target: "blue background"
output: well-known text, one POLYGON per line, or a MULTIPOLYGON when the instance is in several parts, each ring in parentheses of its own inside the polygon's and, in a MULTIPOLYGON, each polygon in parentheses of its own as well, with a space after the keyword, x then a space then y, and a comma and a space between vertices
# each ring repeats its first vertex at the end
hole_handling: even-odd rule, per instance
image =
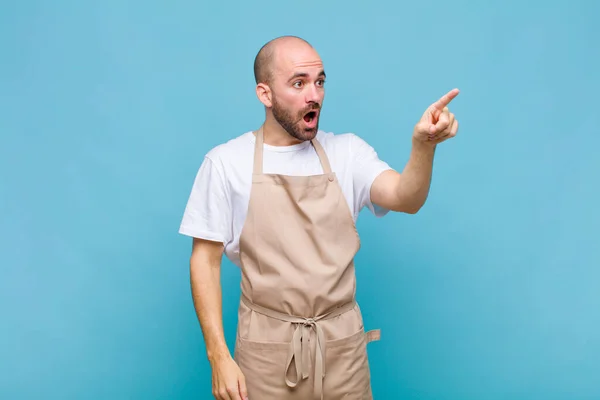
MULTIPOLYGON (((336 132, 355 132, 375 147, 382 159, 402 170, 410 151, 410 131, 427 106, 455 86, 462 90, 451 106, 460 122, 459 137, 438 147, 430 199, 418 215, 391 214, 380 220, 363 211, 357 225, 364 245, 357 257, 360 300, 368 328, 382 328, 382 341, 370 344, 375 399, 502 400, 600 399, 600 282, 598 112, 600 58, 597 2, 465 2, 276 2, 114 1, 2 2, 0 21, 0 399, 210 399, 211 375, 190 295, 188 262, 191 241, 177 232, 195 173, 208 149, 261 124, 264 111, 255 96, 252 69, 253 56, 264 42, 283 34, 301 35, 315 45, 327 66, 328 86, 321 128, 336 132)), ((233 347, 240 272, 228 261, 223 267, 224 319, 228 343, 233 347)))

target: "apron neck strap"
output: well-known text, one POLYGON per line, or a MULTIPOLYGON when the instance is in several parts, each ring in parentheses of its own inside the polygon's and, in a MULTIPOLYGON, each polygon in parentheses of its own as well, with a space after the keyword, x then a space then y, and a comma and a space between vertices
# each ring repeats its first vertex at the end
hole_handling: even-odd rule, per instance
POLYGON ((327 156, 322 146, 319 141, 315 138, 316 139, 311 140, 311 143, 315 149, 318 156, 321 162, 322 169, 325 174, 329 174, 332 172, 330 164, 327 156))
POLYGON ((256 133, 255 143, 254 160, 253 173, 256 175, 262 175, 263 153, 263 141, 264 143, 263 134, 263 128, 261 127, 256 133))
MULTIPOLYGON (((264 143, 263 126, 256 132, 254 159, 253 173, 260 176, 263 172, 263 147, 264 143)), ((329 174, 332 172, 330 164, 327 156, 322 146, 316 138, 310 141, 315 150, 320 160, 323 171, 325 174, 329 174)))

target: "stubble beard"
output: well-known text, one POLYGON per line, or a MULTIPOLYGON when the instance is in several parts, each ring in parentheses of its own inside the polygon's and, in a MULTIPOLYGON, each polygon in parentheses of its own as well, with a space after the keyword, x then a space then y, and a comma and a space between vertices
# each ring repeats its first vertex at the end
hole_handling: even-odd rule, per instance
POLYGON ((315 128, 307 128, 303 126, 304 121, 303 116, 309 111, 314 110, 318 110, 321 108, 319 104, 314 104, 303 110, 295 116, 293 115, 287 110, 279 105, 275 97, 273 98, 272 113, 274 118, 284 129, 289 135, 300 141, 312 140, 317 134, 319 127, 319 122, 318 118, 315 128))

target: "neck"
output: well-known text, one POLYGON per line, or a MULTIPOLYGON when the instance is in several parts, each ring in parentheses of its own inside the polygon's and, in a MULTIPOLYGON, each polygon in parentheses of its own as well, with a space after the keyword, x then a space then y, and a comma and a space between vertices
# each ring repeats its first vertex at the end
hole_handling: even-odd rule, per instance
POLYGON ((273 117, 270 113, 267 116, 263 125, 263 133, 264 143, 269 145, 276 146, 288 146, 298 144, 302 142, 295 138, 288 133, 273 117))

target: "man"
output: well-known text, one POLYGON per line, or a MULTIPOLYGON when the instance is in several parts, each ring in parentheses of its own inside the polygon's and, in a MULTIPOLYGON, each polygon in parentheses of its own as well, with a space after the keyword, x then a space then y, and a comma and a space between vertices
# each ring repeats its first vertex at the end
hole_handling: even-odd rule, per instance
POLYGON ((318 130, 324 97, 325 72, 319 55, 311 45, 297 37, 286 36, 275 39, 261 48, 255 59, 256 95, 265 107, 266 117, 261 127, 213 148, 206 156, 196 177, 179 232, 194 238, 190 263, 192 293, 212 370, 213 394, 218 400, 321 399, 372 398, 366 344, 378 338, 378 331, 365 332, 360 309, 355 301, 355 274, 353 258, 361 245, 354 225, 359 212, 365 206, 379 217, 390 211, 416 213, 427 199, 436 145, 456 135, 459 125, 446 106, 459 92, 453 90, 428 107, 413 131, 410 159, 401 174, 380 159, 367 143, 354 134, 333 134, 318 130), (226 345, 222 323, 220 269, 223 253, 241 269, 242 277, 235 350, 232 356, 226 345))

